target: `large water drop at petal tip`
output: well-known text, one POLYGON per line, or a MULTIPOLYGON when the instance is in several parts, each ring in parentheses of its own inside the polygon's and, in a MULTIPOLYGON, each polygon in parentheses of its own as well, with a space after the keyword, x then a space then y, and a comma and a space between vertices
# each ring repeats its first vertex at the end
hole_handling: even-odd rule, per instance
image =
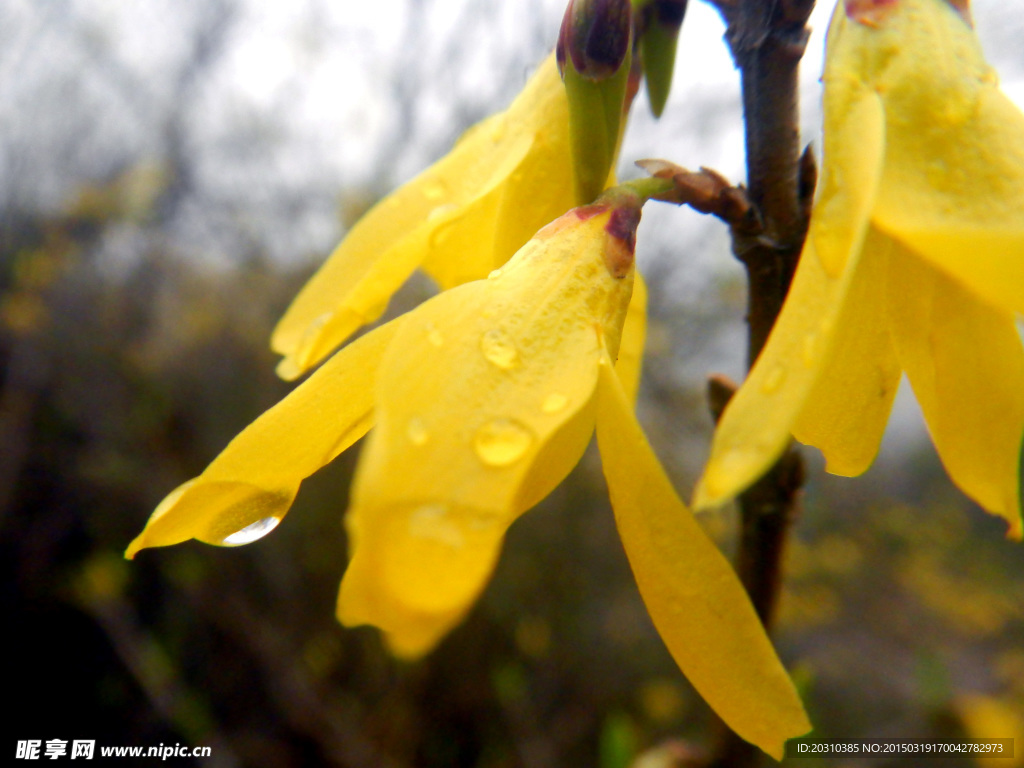
POLYGON ((280 522, 282 518, 271 516, 255 522, 224 538, 221 543, 223 546, 232 547, 239 546, 251 543, 265 536, 275 529, 280 522))

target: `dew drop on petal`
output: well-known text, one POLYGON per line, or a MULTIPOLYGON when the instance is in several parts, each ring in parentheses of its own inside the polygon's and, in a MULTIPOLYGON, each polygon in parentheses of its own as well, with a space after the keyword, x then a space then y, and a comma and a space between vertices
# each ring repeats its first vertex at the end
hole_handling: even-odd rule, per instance
POLYGON ((491 141, 498 144, 504 137, 506 133, 506 120, 496 120, 491 128, 490 137, 491 141))
POLYGON ((451 519, 447 505, 437 503, 433 504, 425 504, 413 510, 409 517, 409 534, 417 538, 442 544, 452 548, 462 548, 465 543, 465 538, 459 525, 451 519))
POLYGON ((222 546, 232 547, 239 546, 251 543, 265 536, 275 529, 282 519, 274 516, 270 516, 253 523, 230 535, 224 538, 221 542, 222 546))
POLYGON ((414 445, 421 446, 425 445, 429 439, 429 433, 420 417, 414 417, 408 422, 407 429, 407 435, 409 439, 414 445))
POLYGON ((815 364, 817 356, 819 336, 813 332, 806 335, 803 340, 802 349, 802 361, 805 367, 810 368, 815 364))
POLYGON ((446 193, 446 187, 442 182, 434 180, 426 184, 423 190, 423 193, 426 198, 433 201, 440 200, 446 193))
POLYGON ((776 366, 768 373, 761 385, 762 392, 766 394, 771 394, 777 392, 780 388, 786 376, 786 371, 784 367, 780 366, 776 366))
POLYGON ((495 279, 499 277, 503 274, 503 270, 499 267, 498 269, 492 270, 488 275, 487 279, 495 279))
POLYGON ((474 438, 474 448, 481 461, 488 465, 498 467, 510 465, 521 458, 532 445, 534 438, 529 428, 512 419, 499 418, 489 421, 478 430, 474 438))
POLYGON ((484 333, 481 338, 481 349, 486 359, 499 368, 509 370, 515 367, 518 362, 518 351, 515 345, 505 332, 500 329, 493 329, 484 333))
POLYGON ((444 337, 440 331, 433 322, 428 322, 425 327, 428 342, 435 347, 441 348, 444 342, 444 337))
POLYGON ((568 402, 568 398, 564 395, 560 393, 552 393, 546 396, 542 404, 542 408, 543 412, 551 414, 556 413, 564 409, 568 402))
POLYGON ((451 213, 457 210, 459 207, 452 203, 445 203, 434 208, 427 214, 427 222, 434 223, 446 217, 451 213))
POLYGON ((416 416, 409 420, 409 424, 406 428, 406 433, 409 437, 409 441, 416 445, 426 445, 430 437, 430 433, 420 417, 416 416))
POLYGON ((437 207, 428 218, 428 222, 432 217, 434 220, 434 227, 429 236, 429 245, 433 248, 441 248, 445 246, 446 242, 457 227, 458 222, 463 218, 463 214, 456 215, 450 218, 444 218, 456 206, 452 205, 445 205, 437 207))

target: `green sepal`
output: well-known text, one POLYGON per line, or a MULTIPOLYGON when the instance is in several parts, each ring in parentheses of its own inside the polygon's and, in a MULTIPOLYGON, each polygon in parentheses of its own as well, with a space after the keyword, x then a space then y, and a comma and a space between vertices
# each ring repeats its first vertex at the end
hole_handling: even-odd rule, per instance
POLYGON ((651 110, 655 117, 660 117, 670 93, 679 33, 679 29, 654 23, 647 28, 640 40, 640 49, 647 92, 651 110))
POLYGON ((641 57, 651 110, 655 117, 660 117, 670 93, 679 33, 688 4, 688 0, 632 0, 636 24, 637 47, 641 57))
POLYGON ((612 76, 600 81, 590 80, 577 72, 570 57, 566 63, 563 77, 568 98, 570 139, 573 163, 573 178, 577 205, 589 204, 605 189, 616 156, 621 133, 621 126, 625 118, 624 102, 629 76, 630 67, 624 63, 612 76))

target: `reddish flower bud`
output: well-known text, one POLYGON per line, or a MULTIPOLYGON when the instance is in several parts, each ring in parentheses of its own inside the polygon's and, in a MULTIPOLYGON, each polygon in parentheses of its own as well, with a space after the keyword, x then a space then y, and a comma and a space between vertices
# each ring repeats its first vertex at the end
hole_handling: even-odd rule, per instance
POLYGON ((591 80, 604 80, 619 71, 626 59, 630 45, 632 18, 632 10, 629 0, 570 0, 564 16, 556 49, 560 68, 563 72, 567 57, 571 59, 573 66, 578 73, 591 80))

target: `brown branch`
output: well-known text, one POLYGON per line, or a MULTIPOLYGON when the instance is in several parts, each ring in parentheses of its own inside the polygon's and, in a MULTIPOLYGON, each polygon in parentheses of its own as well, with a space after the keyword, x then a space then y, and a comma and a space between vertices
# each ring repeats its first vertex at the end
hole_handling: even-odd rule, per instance
POLYGON ((668 161, 657 159, 637 160, 636 165, 649 173, 652 177, 672 181, 674 186, 671 190, 653 197, 661 201, 687 205, 702 213, 714 215, 729 225, 734 231, 743 232, 746 237, 756 237, 762 233, 764 228, 758 210, 751 202, 744 186, 732 186, 727 179, 714 170, 703 167, 696 173, 668 161))
MULTIPOLYGON (((763 229, 753 237, 748 229, 732 226, 733 251, 746 268, 748 279, 748 366, 752 366, 761 352, 783 304, 803 246, 816 174, 811 154, 800 149, 798 124, 798 69, 808 36, 806 24, 814 0, 712 0, 728 24, 726 38, 741 74, 747 156, 747 197, 759 214, 763 229)), ((799 494, 803 481, 803 465, 799 454, 792 445, 774 467, 739 497, 741 523, 736 568, 766 629, 771 629, 782 581, 781 566, 788 530, 797 513, 799 494)), ((763 762, 761 751, 726 730, 712 764, 716 768, 751 768, 763 762)), ((713 408, 720 413, 729 392, 717 386, 713 408)))

